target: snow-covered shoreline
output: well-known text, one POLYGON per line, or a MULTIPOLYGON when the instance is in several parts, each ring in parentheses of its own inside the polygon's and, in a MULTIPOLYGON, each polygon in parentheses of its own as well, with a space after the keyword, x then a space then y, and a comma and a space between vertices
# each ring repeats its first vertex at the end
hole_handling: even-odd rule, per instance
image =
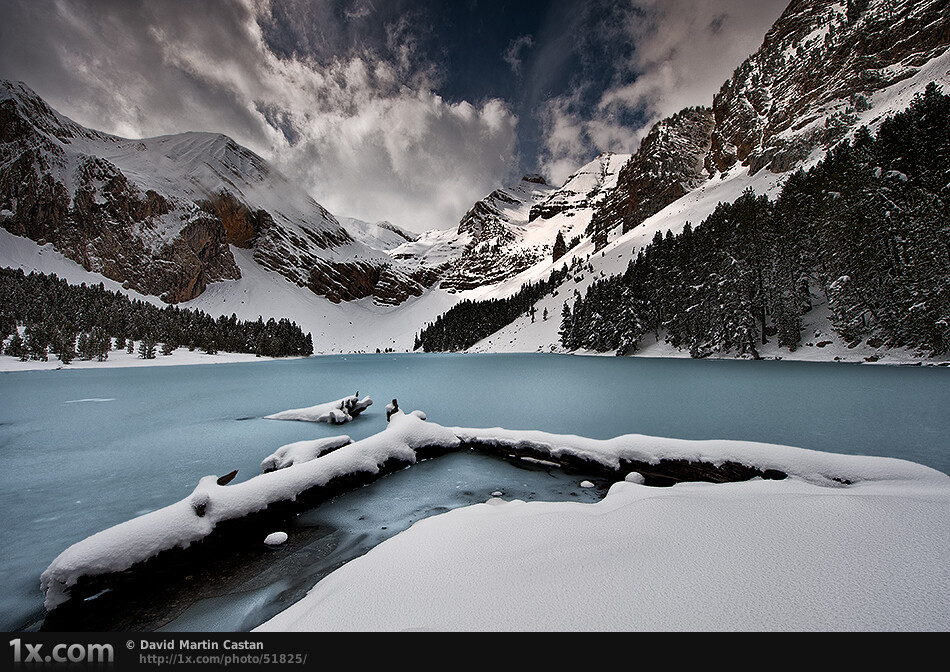
POLYGON ((950 623, 950 476, 919 464, 891 458, 838 455, 785 446, 737 441, 687 441, 635 435, 599 440, 535 431, 441 427, 415 412, 396 415, 384 432, 241 483, 218 485, 214 476, 204 477, 190 497, 92 536, 63 551, 42 575, 48 610, 69 599, 69 590, 81 577, 120 572, 167 549, 187 546, 209 535, 218 522, 237 519, 351 472, 375 472, 391 459, 412 465, 419 450, 435 446, 450 451, 474 440, 513 450, 523 447, 559 462, 566 454, 617 468, 626 459, 653 464, 673 459, 715 464, 737 462, 788 474, 781 480, 754 479, 733 483, 681 483, 669 488, 647 487, 638 477, 618 477, 607 498, 597 504, 505 502, 500 498, 424 520, 321 581, 306 598, 260 628, 264 630, 541 629, 619 630, 634 629, 878 629, 945 630, 950 623), (711 608, 723 590, 736 602, 719 605, 730 612, 726 621, 704 611, 688 614, 669 597, 682 596, 689 586, 691 603, 711 608), (433 585, 451 599, 434 599, 433 585), (745 584, 724 586, 719 577, 745 584))
MULTIPOLYGON (((139 355, 122 351, 111 351, 105 361, 75 359, 66 366, 53 355, 49 356, 48 361, 34 360, 23 361, 15 357, 0 354, 0 373, 23 371, 76 370, 130 368, 168 366, 179 366, 276 361, 280 359, 244 353, 228 353, 208 354, 198 350, 192 351, 185 347, 174 350, 170 355, 158 355, 153 359, 143 359, 139 355)), ((300 357, 289 357, 281 359, 303 359, 300 357)))
MULTIPOLYGON (((48 361, 29 360, 23 361, 15 357, 0 354, 0 373, 36 371, 67 371, 220 364, 280 361, 307 358, 299 357, 273 358, 241 353, 223 353, 211 354, 179 348, 167 356, 159 355, 154 359, 143 359, 136 354, 129 354, 124 351, 113 351, 106 361, 86 360, 74 360, 67 366, 51 355, 48 361)), ((920 358, 901 352, 869 362, 862 357, 821 358, 810 356, 764 356, 760 361, 779 361, 821 363, 839 363, 884 366, 912 366, 945 367, 950 366, 950 358, 920 358)), ((689 353, 668 348, 661 352, 658 347, 630 356, 637 359, 689 359, 689 353)), ((497 354, 549 354, 600 357, 613 357, 614 353, 579 352, 550 353, 520 352, 471 352, 454 354, 492 355, 497 354)), ((369 352, 327 352, 314 354, 309 357, 336 356, 373 356, 369 352)), ((713 356, 708 358, 734 361, 740 358, 728 356, 713 356)), ((425 356, 439 353, 395 353, 404 355, 425 356)))

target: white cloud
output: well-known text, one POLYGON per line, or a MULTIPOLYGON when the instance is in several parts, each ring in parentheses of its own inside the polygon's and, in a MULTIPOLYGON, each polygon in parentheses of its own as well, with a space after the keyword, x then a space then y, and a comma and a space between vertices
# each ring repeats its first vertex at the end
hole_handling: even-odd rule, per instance
MULTIPOLYGON (((518 118, 507 101, 497 100, 445 101, 436 94, 444 72, 421 45, 438 33, 407 0, 353 0, 342 5, 296 0, 209 0, 198 4, 185 0, 103 2, 99 0, 4 0, 5 21, 0 26, 0 76, 22 79, 59 110, 89 126, 132 138, 196 130, 223 132, 268 158, 334 213, 370 220, 387 219, 413 230, 453 227, 471 204, 499 185, 516 178, 518 118)), ((648 127, 630 127, 631 112, 651 122, 689 105, 705 104, 743 58, 754 50, 786 0, 634 0, 628 5, 604 2, 589 5, 608 9, 609 20, 583 24, 595 12, 576 11, 576 4, 557 4, 544 32, 511 40, 507 52, 508 64, 521 78, 528 109, 538 110, 544 130, 540 170, 553 182, 561 181, 601 151, 633 152, 648 127), (574 55, 591 67, 611 69, 603 95, 580 84, 563 96, 546 98, 551 90, 561 90, 555 72, 568 67, 574 55)))
MULTIPOLYGON (((760 46, 765 34, 787 5, 787 0, 773 0, 751 3, 746 0, 635 0, 619 34, 635 46, 629 58, 612 64, 621 83, 608 87, 593 106, 585 105, 579 91, 548 101, 543 108, 542 119, 545 129, 541 162, 542 168, 555 183, 562 181, 575 169, 602 151, 633 152, 654 123, 686 107, 711 104, 713 96, 741 62, 760 46), (634 128, 623 121, 635 114, 646 122, 634 128), (635 78, 621 75, 635 73, 635 78)), ((617 39, 618 27, 611 25, 605 39, 617 39)))
MULTIPOLYGON (((22 78, 55 107, 84 124, 130 138, 197 130, 223 132, 265 157, 293 179, 299 179, 315 199, 336 214, 376 221, 384 219, 416 231, 454 226, 472 203, 497 186, 516 162, 516 117, 503 101, 447 102, 434 93, 438 69, 417 55, 411 24, 403 15, 385 26, 382 45, 359 44, 335 57, 321 60, 296 54, 275 54, 260 27, 270 17, 271 3, 264 0, 222 1, 205 3, 45 3, 44 30, 32 36, 42 57, 28 64, 21 61, 22 78)), ((342 19, 343 23, 372 20, 373 3, 357 1, 342 19)), ((13 2, 19 19, 36 21, 39 7, 13 2)), ((0 52, 15 61, 15 43, 0 52)))

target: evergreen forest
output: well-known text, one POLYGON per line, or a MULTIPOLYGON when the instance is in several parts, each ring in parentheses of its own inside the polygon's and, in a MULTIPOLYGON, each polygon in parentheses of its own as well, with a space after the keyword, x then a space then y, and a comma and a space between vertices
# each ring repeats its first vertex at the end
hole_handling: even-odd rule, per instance
POLYGON ((936 355, 950 351, 950 99, 933 83, 903 112, 883 120, 875 137, 865 126, 831 150, 819 164, 789 176, 775 202, 746 190, 734 203, 723 203, 695 229, 687 223, 680 235, 660 234, 629 263, 626 272, 594 283, 571 305, 564 305, 560 334, 562 345, 569 350, 616 351, 620 354, 635 351, 644 337, 662 338, 698 358, 725 351, 758 358, 757 346, 776 338, 779 345, 793 351, 803 343, 803 316, 820 300, 829 305, 833 329, 852 345, 865 340, 874 347, 913 347, 936 355))
POLYGON ((427 324, 415 338, 413 350, 421 349, 426 352, 456 352, 466 349, 512 322, 520 316, 527 314, 533 319, 548 319, 547 315, 537 315, 535 305, 538 300, 555 289, 567 276, 568 270, 566 265, 561 269, 554 269, 548 279, 535 283, 526 283, 514 294, 507 298, 482 301, 463 300, 441 315, 433 323, 427 324))
POLYGON ((273 357, 312 355, 313 349, 311 336, 303 334, 297 325, 286 319, 248 322, 239 321, 235 316, 214 318, 200 311, 171 306, 161 307, 105 289, 102 283, 91 285, 71 285, 56 276, 33 272, 27 275, 21 269, 1 268, 0 273, 0 342, 4 347, 4 353, 25 360, 47 360, 53 355, 67 365, 75 358, 105 360, 112 350, 123 349, 147 359, 155 358, 158 351, 167 356, 176 348, 185 346, 211 354, 219 352, 247 353, 273 357))
MULTIPOLYGON (((596 281, 563 308, 559 335, 564 349, 628 354, 636 351, 644 338, 662 339, 698 358, 726 352, 758 359, 758 346, 772 342, 793 352, 803 344, 804 316, 821 302, 830 308, 832 328, 851 345, 865 341, 873 347, 913 347, 925 353, 942 354, 950 352, 950 98, 932 82, 906 110, 882 121, 875 136, 866 126, 834 147, 818 164, 789 175, 775 201, 748 190, 732 203, 721 203, 698 227, 686 222, 680 234, 660 233, 628 263, 625 273, 596 281)), ((580 259, 552 273, 550 280, 527 285, 509 299, 461 302, 424 328, 416 338, 415 348, 427 351, 462 351, 526 314, 535 319, 534 302, 556 289, 580 259)))

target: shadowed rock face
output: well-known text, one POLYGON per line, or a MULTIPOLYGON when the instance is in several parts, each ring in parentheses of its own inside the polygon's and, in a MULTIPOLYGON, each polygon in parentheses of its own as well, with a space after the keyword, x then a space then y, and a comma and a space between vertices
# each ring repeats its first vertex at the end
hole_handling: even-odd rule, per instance
MULTIPOLYGON (((0 222, 6 230, 42 244, 51 243, 58 251, 90 271, 96 272, 145 294, 159 295, 171 304, 197 297, 211 281, 241 277, 226 242, 226 233, 219 219, 182 213, 182 227, 176 236, 163 236, 161 230, 166 228, 162 220, 174 210, 172 202, 153 190, 142 191, 109 161, 93 156, 70 157, 56 139, 37 130, 52 126, 51 111, 38 99, 29 99, 28 109, 44 113, 35 126, 13 98, 0 100, 0 118, 3 122, 0 149, 0 209, 6 211, 0 222)), ((60 127, 58 135, 68 139, 76 135, 69 127, 60 127)))
POLYGON ((229 192, 221 191, 206 201, 199 201, 198 204, 201 209, 219 219, 225 231, 228 243, 243 249, 250 249, 260 233, 269 225, 273 225, 273 220, 265 210, 258 210, 254 212, 229 192))
POLYGON ((372 296, 376 298, 378 303, 386 305, 396 305, 413 296, 420 296, 424 289, 423 285, 388 266, 380 266, 356 261, 325 264, 321 264, 311 269, 308 286, 314 292, 325 296, 334 303, 356 300, 372 296))
POLYGON ((626 232, 634 228, 661 209, 700 185, 707 179, 704 164, 710 145, 714 125, 712 109, 697 107, 686 109, 656 124, 642 142, 638 151, 620 170, 616 188, 609 193, 595 212, 587 233, 599 239, 598 248, 606 244, 606 233, 619 226, 626 232))
POLYGON ((749 168, 752 173, 765 168, 782 173, 798 165, 815 147, 831 145, 842 138, 871 94, 915 74, 921 65, 950 48, 950 13, 944 0, 853 0, 847 4, 829 0, 794 0, 766 35, 761 49, 740 65, 714 98, 715 128, 706 167, 711 172, 727 170, 737 163, 749 168))
POLYGON ((759 50, 742 63, 713 99, 711 108, 690 108, 657 123, 619 174, 617 188, 601 203, 587 231, 599 248, 606 244, 606 233, 620 226, 625 233, 716 174, 740 166, 753 174, 765 168, 778 174, 798 168, 816 148, 830 148, 853 128, 873 93, 915 74, 924 63, 950 49, 950 11, 944 0, 795 0, 767 33, 759 50))

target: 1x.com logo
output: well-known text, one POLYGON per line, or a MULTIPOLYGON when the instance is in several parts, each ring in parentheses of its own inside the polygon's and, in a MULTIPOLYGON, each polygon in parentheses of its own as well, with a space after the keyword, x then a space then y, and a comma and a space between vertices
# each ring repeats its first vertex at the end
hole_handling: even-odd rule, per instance
POLYGON ((112 663, 114 659, 114 653, 112 644, 87 643, 57 644, 44 650, 44 643, 31 644, 18 638, 9 641, 9 645, 13 648, 13 663, 112 663))

